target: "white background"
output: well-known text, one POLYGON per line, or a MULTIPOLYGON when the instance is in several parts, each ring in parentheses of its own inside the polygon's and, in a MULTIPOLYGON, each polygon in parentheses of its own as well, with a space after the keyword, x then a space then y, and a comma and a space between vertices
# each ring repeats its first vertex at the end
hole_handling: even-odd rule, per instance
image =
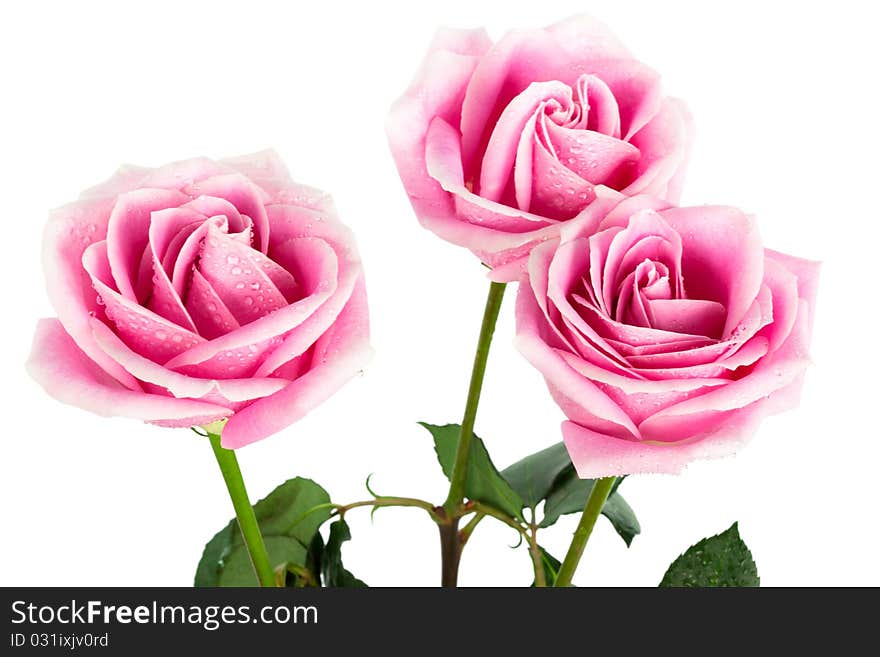
MULTIPOLYGON (((101 418, 51 400, 23 371, 35 320, 54 314, 45 297, 39 258, 40 235, 47 211, 109 175, 122 162, 153 165, 196 155, 223 157, 274 146, 299 180, 332 191, 344 221, 356 231, 367 271, 376 358, 366 373, 303 421, 239 454, 254 501, 294 474, 315 478, 341 503, 363 498, 366 475, 380 493, 443 500, 446 488, 427 435, 415 421, 454 422, 460 418, 487 283, 477 259, 418 227, 387 150, 383 126, 386 110, 408 83, 436 26, 487 27, 495 39, 509 28, 548 24, 585 8, 611 25, 637 56, 662 72, 668 92, 688 100, 699 131, 683 202, 736 204, 758 216, 767 246, 824 262, 813 350, 814 361, 800 410, 767 420, 751 445, 735 458, 694 464, 681 476, 633 476, 621 488, 642 521, 643 533, 628 550, 602 519, 575 580, 580 585, 655 585, 681 549, 738 521, 766 585, 880 585, 877 475, 880 462, 877 391, 878 269, 878 37, 871 3, 551 1, 321 2, 5 3, 0 11, 0 183, 3 193, 2 414, 0 585, 189 585, 203 545, 233 514, 208 444, 188 431, 163 429, 130 420, 101 418)), ((500 468, 559 439, 560 415, 538 375, 513 349, 512 289, 502 310, 477 424, 500 468)), ((440 574, 436 529, 422 511, 380 510, 372 525, 365 509, 348 514, 355 540, 345 548, 347 566, 371 585, 435 585, 440 574)), ((485 520, 465 552, 460 579, 465 585, 524 585, 532 581, 529 560, 510 529, 485 520)), ((540 541, 562 557, 576 520, 568 515, 540 541)))

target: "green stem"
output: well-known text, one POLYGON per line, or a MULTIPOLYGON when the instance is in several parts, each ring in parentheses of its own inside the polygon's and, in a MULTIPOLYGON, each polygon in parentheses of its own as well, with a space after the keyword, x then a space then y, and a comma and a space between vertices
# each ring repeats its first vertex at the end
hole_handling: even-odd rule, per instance
POLYGON ((492 517, 507 525, 519 533, 523 538, 527 538, 527 532, 523 527, 516 519, 509 516, 505 513, 489 505, 478 502, 469 502, 468 507, 479 515, 488 516, 492 517))
POLYGON ((383 496, 378 496, 371 500, 360 501, 341 505, 336 505, 337 512, 343 514, 351 509, 367 506, 371 506, 379 508, 384 507, 413 507, 420 508, 428 512, 434 518, 436 517, 435 508, 432 504, 426 501, 414 498, 383 496))
POLYGON ((221 435, 209 432, 208 436, 227 488, 235 511, 239 527, 260 585, 264 587, 276 587, 275 576, 271 565, 253 508, 250 503, 237 459, 234 451, 225 449, 221 445, 221 435))
POLYGON ((459 541, 460 549, 463 549, 476 527, 486 516, 483 512, 479 512, 474 514, 473 518, 459 531, 459 541))
POLYGON ((455 586, 457 582, 458 561, 461 553, 459 546, 458 520, 463 499, 468 460, 477 410, 486 368, 489 351, 506 285, 502 283, 492 282, 488 293, 475 355, 464 414, 461 425, 455 461, 450 479, 449 493, 443 506, 446 516, 447 527, 441 526, 441 552, 443 556, 442 581, 443 586, 455 586))
POLYGON ((546 587, 547 583, 544 569, 542 556, 537 541, 537 526, 533 521, 530 525, 529 538, 529 547, 530 555, 532 559, 535 578, 535 587, 546 587))
POLYGON ((565 558, 559 571, 554 586, 559 587, 566 587, 571 585, 571 581, 591 534, 596 521, 602 510, 617 478, 613 476, 595 481, 565 558))

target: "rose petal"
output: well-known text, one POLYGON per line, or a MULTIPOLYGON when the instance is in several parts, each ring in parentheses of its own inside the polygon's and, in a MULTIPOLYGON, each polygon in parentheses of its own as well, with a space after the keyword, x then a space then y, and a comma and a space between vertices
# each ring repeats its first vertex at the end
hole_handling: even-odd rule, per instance
POLYGON ((176 207, 154 212, 151 217, 150 225, 148 231, 148 241, 151 251, 149 259, 151 273, 154 259, 158 259, 169 275, 173 273, 174 262, 179 254, 181 248, 189 235, 207 220, 207 216, 191 208, 183 207, 176 207))
POLYGON ((91 325, 96 341, 106 353, 139 380, 162 388, 175 397, 197 399, 209 397, 222 399, 224 404, 253 400, 271 395, 286 386, 290 382, 282 378, 253 377, 244 379, 202 379, 191 377, 172 371, 141 356, 130 349, 105 324, 93 319, 91 325))
POLYGON ((42 319, 37 325, 31 355, 26 365, 29 373, 51 396, 63 403, 73 405, 103 416, 120 416, 152 421, 162 421, 171 426, 190 426, 208 423, 230 415, 231 409, 209 403, 133 391, 123 386, 80 350, 56 319, 42 319))
POLYGON ((393 106, 386 121, 386 131, 393 156, 405 188, 418 217, 425 226, 433 230, 435 224, 442 226, 455 222, 453 204, 448 195, 427 172, 425 161, 425 142, 429 125, 434 117, 438 117, 458 127, 465 88, 480 57, 492 44, 483 30, 446 30, 440 32, 409 89, 393 106))
POLYGON ((91 278, 93 286, 104 303, 107 317, 114 323, 121 338, 137 353, 161 364, 178 354, 197 344, 205 342, 200 336, 170 321, 113 290, 109 285, 112 281, 112 274, 109 266, 106 242, 98 242, 88 247, 82 257, 82 266, 91 278))
POLYGON ((251 376, 270 351, 280 345, 287 333, 301 326, 336 291, 338 284, 338 259, 332 248, 327 245, 322 258, 316 261, 313 277, 314 286, 303 290, 305 296, 298 300, 235 330, 180 354, 164 366, 200 378, 223 378, 251 376))
POLYGON ((174 260, 171 277, 172 285, 177 293, 182 299, 186 299, 186 294, 191 275, 195 268, 195 264, 203 249, 203 244, 212 225, 221 232, 225 232, 229 229, 226 216, 217 216, 208 218, 184 239, 174 260))
POLYGON ((321 339, 315 348, 311 368, 281 391, 257 401, 237 413, 224 427, 221 444, 228 449, 235 449, 278 432, 304 416, 334 393, 364 367, 372 352, 368 344, 368 318, 365 289, 362 278, 351 296, 349 302, 332 327, 321 339))
POLYGON ((430 229, 446 240, 472 249, 475 254, 492 267, 501 266, 525 257, 535 244, 550 238, 559 231, 558 224, 546 218, 531 214, 481 198, 468 190, 463 183, 460 159, 460 144, 456 132, 444 121, 435 119, 429 132, 426 154, 430 173, 442 184, 444 189, 453 193, 454 218, 442 221, 431 221, 430 229))
POLYGON ((661 213, 663 218, 683 239, 682 267, 685 287, 689 297, 716 301, 727 308, 727 316, 724 327, 725 337, 737 326, 756 297, 762 284, 764 253, 758 229, 753 220, 737 209, 719 206, 703 206, 688 208, 672 208, 661 213))
POLYGON ((579 477, 584 478, 597 478, 630 474, 668 473, 677 475, 688 463, 699 459, 718 458, 731 455, 754 433, 764 414, 762 407, 765 402, 758 402, 751 408, 731 415, 713 432, 685 442, 661 443, 633 440, 622 440, 616 437, 598 432, 569 421, 563 423, 562 431, 565 444, 579 477))
MULTIPOLYGON (((600 258, 604 253, 604 262, 602 274, 602 292, 605 308, 609 309, 613 307, 620 283, 627 270, 623 263, 635 261, 639 262, 646 258, 662 258, 671 271, 671 275, 677 282, 681 276, 680 263, 682 255, 682 245, 681 238, 660 215, 652 210, 640 210, 631 216, 625 229, 613 233, 610 241, 603 235, 596 235, 598 250, 593 250, 600 258), (645 242, 648 236, 660 237, 661 242, 645 242), (668 245, 661 250, 648 249, 644 247, 668 245), (628 261, 626 257, 634 251, 634 256, 628 261)), ((680 283, 676 283, 676 287, 680 290, 680 283)))
POLYGON ((625 370, 622 358, 617 352, 571 305, 569 298, 575 281, 587 265, 587 240, 582 238, 560 245, 553 253, 552 244, 535 255, 529 266, 529 273, 533 283, 535 295, 548 321, 566 341, 584 357, 597 364, 601 364, 615 371, 621 372, 625 370), (571 329, 571 333, 567 336, 562 332, 562 327, 553 312, 555 308, 565 325, 571 329), (553 304, 551 308, 544 299, 553 304))
POLYGON ((582 298, 574 295, 573 300, 577 302, 585 321, 594 329, 596 333, 607 341, 615 341, 625 343, 634 347, 679 343, 684 340, 693 341, 708 340, 705 336, 686 334, 646 327, 632 326, 615 321, 596 309, 592 304, 582 298))
POLYGON ((630 52, 605 24, 599 20, 587 14, 579 14, 558 22, 545 28, 546 32, 569 54, 572 60, 586 62, 611 58, 626 59, 631 57, 630 52))
POLYGON ((143 254, 147 246, 151 215, 155 211, 176 207, 190 200, 188 196, 176 190, 142 188, 124 194, 118 197, 110 216, 107 229, 107 251, 109 264, 116 290, 125 298, 136 301, 137 297, 134 288, 143 254))
MULTIPOLYGON (((658 356, 677 355, 687 352, 695 351, 701 348, 716 346, 719 342, 705 337, 692 337, 663 343, 635 346, 609 338, 605 340, 628 360, 633 356, 660 355, 658 356)), ((719 347, 716 356, 722 354, 728 346, 724 345, 719 347)))
POLYGON ((199 335, 209 340, 219 337, 239 328, 240 324, 211 285, 199 271, 195 270, 191 274, 189 287, 186 299, 186 307, 198 330, 199 335))
MULTIPOLYGON (((292 183, 289 171, 285 163, 274 149, 266 149, 256 152, 240 156, 220 159, 220 163, 245 176, 259 185, 258 180, 270 180, 285 184, 292 183)), ((321 196, 327 196, 323 192, 321 196)))
POLYGON ((719 338, 726 319, 726 312, 724 306, 717 302, 697 299, 656 299, 647 301, 653 321, 653 328, 692 335, 702 335, 712 338, 719 338))
MULTIPOLYGON (((621 374, 610 371, 587 361, 569 352, 557 349, 558 355, 574 370, 592 381, 612 386, 619 389, 629 395, 640 393, 650 393, 655 395, 673 392, 688 392, 709 387, 716 387, 729 383, 729 379, 711 375, 694 377, 677 376, 671 371, 667 377, 653 379, 645 378, 637 378, 630 372, 621 374)), ((652 414, 657 412, 659 403, 653 409, 652 414)), ((725 368, 717 367, 718 371, 724 372, 725 368)))
POLYGON ((119 195, 142 186, 141 182, 152 169, 129 164, 124 164, 118 168, 116 172, 105 181, 83 191, 79 196, 79 200, 98 199, 114 199, 119 195))
POLYGON ((188 202, 182 207, 196 212, 206 218, 220 216, 224 217, 227 233, 239 233, 247 231, 253 225, 250 217, 243 217, 236 206, 226 199, 213 196, 201 195, 188 202))
MULTIPOLYGON (((563 107, 572 107, 572 91, 570 87, 557 81, 547 82, 533 82, 507 105, 495 125, 483 156, 480 176, 479 195, 490 200, 499 201, 512 174, 514 163, 517 159, 517 150, 521 137, 530 138, 529 132, 533 133, 536 112, 542 110, 547 101, 552 101, 563 107), (527 125, 531 125, 530 130, 526 130, 527 125)), ((521 209, 528 210, 528 205, 520 205, 521 209)))
POLYGON ((709 389, 726 384, 728 379, 711 376, 690 378, 673 375, 666 379, 650 380, 633 378, 629 376, 615 374, 591 364, 571 354, 559 353, 575 371, 591 380, 616 404, 620 407, 633 422, 637 424, 661 410, 695 396, 703 394, 709 389))
POLYGON ((196 326, 185 308, 180 296, 174 287, 167 271, 162 264, 162 260, 174 238, 192 232, 200 223, 205 221, 205 217, 194 211, 182 208, 154 212, 149 229, 149 242, 147 250, 151 259, 152 282, 149 300, 145 305, 151 310, 184 328, 197 333, 196 326))
MULTIPOLYGON (((254 376, 267 376, 275 372, 286 363, 304 353, 322 335, 331 329, 345 305, 349 302, 357 281, 362 277, 359 262, 344 255, 340 259, 336 288, 326 301, 317 308, 296 330, 291 332, 263 361, 254 376)), ((326 243, 315 238, 292 238, 287 243, 278 248, 282 258, 288 261, 298 260, 303 261, 322 256, 326 243)), ((316 287, 320 285, 319 281, 306 279, 309 286, 316 287)))
POLYGON ((87 246, 106 237, 107 226, 114 199, 99 197, 75 202, 52 211, 44 231, 42 261, 49 298, 64 328, 80 349, 106 372, 130 390, 141 390, 139 383, 100 349, 92 337, 88 322, 90 315, 105 317, 104 308, 99 304, 89 276, 82 268, 82 255, 87 246))
POLYGON ((621 191, 628 196, 639 194, 650 194, 660 196, 674 203, 679 200, 692 138, 692 122, 689 114, 681 102, 673 99, 665 98, 656 113, 644 127, 629 140, 640 152, 640 158, 636 165, 634 180, 621 191))
POLYGON ((491 128, 512 99, 537 80, 565 80, 546 73, 572 60, 549 33, 539 30, 520 30, 508 33, 479 60, 468 83, 461 107, 461 144, 463 169, 469 179, 477 173, 477 154, 484 152, 490 138, 491 128))
POLYGON ((288 305, 288 301, 276 287, 252 255, 256 253, 252 248, 238 242, 222 232, 213 225, 209 224, 207 237, 202 244, 202 249, 197 268, 241 326, 251 322, 288 305))
POLYGON ((551 389, 551 393, 567 415, 580 422, 619 435, 638 435, 637 427, 621 408, 610 399, 592 382, 578 374, 561 356, 541 339, 536 316, 537 307, 530 294, 519 294, 517 298, 517 335, 515 344, 520 351, 544 376, 551 389))
POLYGON ((578 81, 575 88, 580 98, 580 102, 587 114, 584 128, 619 140, 621 136, 619 107, 611 89, 598 77, 591 75, 583 75, 578 81))
POLYGON ((242 215, 247 215, 253 223, 254 240, 257 248, 264 254, 268 248, 270 228, 264 205, 272 198, 243 175, 235 173, 212 177, 194 182, 184 189, 194 198, 202 195, 219 197, 228 201, 234 205, 242 215))
POLYGON ((681 440, 721 424, 726 413, 745 407, 786 387, 802 374, 810 362, 806 354, 807 337, 806 330, 808 313, 804 302, 799 310, 797 328, 779 350, 760 360, 749 375, 708 393, 668 408, 648 418, 639 425, 645 439, 669 441, 681 440))
POLYGON ((636 163, 640 160, 640 150, 625 141, 590 130, 570 129, 548 124, 548 136, 553 146, 558 160, 579 177, 595 185, 602 184, 616 188, 626 187, 635 172, 636 163), (626 181, 620 185, 619 180, 626 181))
POLYGON ((144 187, 182 191, 188 186, 197 181, 214 176, 230 173, 231 169, 221 163, 205 157, 199 157, 170 163, 151 170, 140 182, 140 187, 144 187))
POLYGON ((765 255, 767 259, 771 259, 777 263, 782 265, 797 278, 798 290, 798 297, 808 305, 807 337, 811 336, 814 322, 816 301, 821 263, 792 256, 769 249, 765 249, 765 255))
POLYGON ((596 198, 594 183, 584 179, 562 164, 553 156, 548 151, 542 143, 536 142, 533 150, 532 179, 528 188, 532 195, 533 211, 541 216, 546 216, 552 219, 565 220, 575 215, 596 198))

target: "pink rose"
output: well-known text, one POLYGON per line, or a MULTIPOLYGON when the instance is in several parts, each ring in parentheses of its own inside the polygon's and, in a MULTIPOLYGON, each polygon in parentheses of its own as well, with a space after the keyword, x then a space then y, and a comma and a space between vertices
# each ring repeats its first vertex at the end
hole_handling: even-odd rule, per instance
POLYGON ((649 472, 677 472, 690 460, 731 454, 750 437, 762 417, 796 405, 808 357, 819 265, 763 248, 753 220, 734 208, 712 206, 677 208, 643 195, 621 201, 600 197, 580 218, 563 226, 560 237, 533 249, 517 298, 517 341, 521 352, 542 372, 553 396, 569 420, 562 425, 565 444, 581 478, 649 472))
POLYGON ((393 156, 413 206, 422 224, 444 239, 468 248, 494 269, 495 280, 516 280, 523 259, 535 244, 558 235, 559 227, 585 209, 601 190, 615 190, 625 196, 646 193, 677 202, 689 145, 690 119, 681 102, 662 96, 658 74, 640 62, 600 23, 588 17, 575 17, 544 29, 512 31, 494 45, 483 30, 446 30, 438 33, 412 85, 393 107, 386 126, 393 156))
POLYGON ((153 169, 126 166, 106 182, 84 193, 79 200, 52 212, 44 236, 44 262, 48 291, 59 319, 43 319, 38 324, 28 365, 29 373, 56 399, 105 416, 127 416, 166 426, 194 426, 230 417, 222 435, 223 446, 233 449, 263 438, 290 425, 338 389, 361 368, 369 354, 367 307, 362 269, 351 233, 338 221, 330 196, 293 182, 281 160, 271 151, 231 160, 192 159, 153 169))

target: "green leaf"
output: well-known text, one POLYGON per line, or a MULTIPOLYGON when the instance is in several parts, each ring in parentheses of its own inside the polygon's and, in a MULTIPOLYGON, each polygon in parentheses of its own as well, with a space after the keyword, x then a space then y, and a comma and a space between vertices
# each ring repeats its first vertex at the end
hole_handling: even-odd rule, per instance
MULTIPOLYGON (((581 513, 592 490, 595 480, 579 478, 572 466, 557 478, 544 506, 544 516, 538 527, 545 528, 554 524, 562 514, 581 513)), ((640 533, 640 525, 633 511, 617 490, 621 480, 617 481, 601 513, 608 518, 617 532, 629 547, 634 536, 640 533)))
MULTIPOLYGON (((288 564, 302 566, 306 565, 308 549, 321 524, 329 518, 330 508, 323 508, 307 514, 309 510, 330 502, 329 496, 323 488, 309 479, 295 478, 282 483, 266 497, 254 505, 254 511, 264 539, 271 564, 277 569, 288 564)), ((225 586, 256 586, 258 582, 250 562, 250 558, 235 519, 233 519, 209 541, 204 550, 196 572, 194 585, 198 587, 225 586)))
POLYGON ((549 494, 557 477, 567 469, 571 467, 571 461, 564 444, 560 442, 550 447, 528 456, 510 466, 501 472, 502 476, 521 497, 526 507, 534 508, 549 494))
POLYGON ((232 520, 209 541, 204 548, 202 556, 198 564, 194 580, 194 587, 213 587, 218 586, 219 570, 219 565, 225 553, 231 544, 233 532, 238 534, 239 530, 235 520, 232 520))
POLYGON ((553 525, 561 515, 582 512, 595 481, 591 479, 582 479, 578 478, 572 467, 558 478, 544 505, 544 516, 539 526, 543 528, 553 525))
MULTIPOLYGON (((544 548, 539 545, 538 547, 541 557, 541 563, 544 573, 545 582, 547 587, 552 587, 554 584, 559 570, 561 566, 561 562, 547 552, 544 548)), ((533 580, 532 587, 536 587, 536 581, 533 580)))
POLYGON ((622 496, 618 492, 613 492, 609 497, 604 505, 602 513, 608 518, 615 530, 621 537, 629 548, 634 537, 639 534, 641 530, 639 522, 633 510, 622 496))
MULTIPOLYGON (((482 440, 474 434, 470 449, 467 474, 465 482, 465 494, 468 499, 488 504, 519 520, 523 520, 521 512, 524 505, 521 497, 502 476, 492 462, 482 440)), ((432 434, 438 459, 446 477, 450 480, 457 450, 460 425, 454 424, 439 426, 421 422, 420 424, 432 434)))
POLYGON ((321 585, 321 577, 323 556, 325 545, 320 532, 316 532, 314 537, 310 545, 306 562, 306 567, 316 580, 317 587, 321 585))
MULTIPOLYGON (((218 569, 216 584, 212 586, 227 587, 249 587, 258 585, 258 581, 254 572, 250 557, 244 545, 238 545, 230 549, 223 557, 218 569)), ((306 559, 307 550, 300 542, 293 538, 278 536, 265 536, 264 541, 270 561, 274 569, 290 564, 303 565, 306 559)))
POLYGON ((342 564, 341 551, 342 544, 351 538, 350 530, 346 522, 341 518, 330 525, 329 537, 322 558, 322 573, 325 587, 368 587, 365 583, 351 574, 342 564))
POLYGON ((739 536, 738 523, 734 523, 729 529, 722 533, 702 540, 692 546, 672 563, 660 583, 659 587, 757 587, 761 584, 756 565, 748 548, 739 536))
POLYGON ((295 564, 288 564, 288 569, 285 575, 285 579, 284 586, 294 588, 317 587, 321 587, 321 561, 324 548, 324 542, 320 532, 316 532, 308 549, 304 566, 299 566, 295 564))

